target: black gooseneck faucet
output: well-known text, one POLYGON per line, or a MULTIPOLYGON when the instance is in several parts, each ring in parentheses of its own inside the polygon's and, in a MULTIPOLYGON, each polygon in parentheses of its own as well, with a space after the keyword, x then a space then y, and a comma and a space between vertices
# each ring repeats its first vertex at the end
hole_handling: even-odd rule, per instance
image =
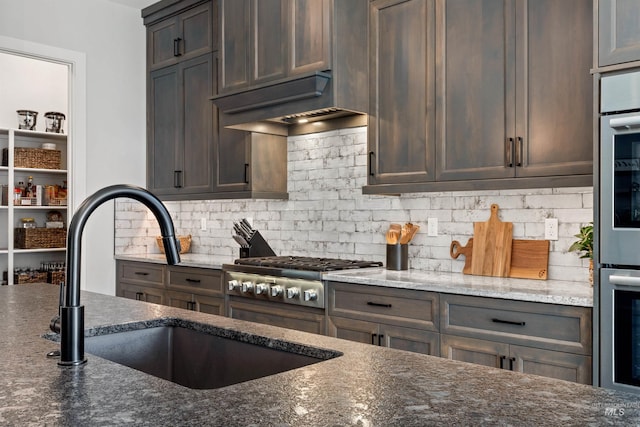
POLYGON ((113 185, 102 189, 87 198, 79 207, 70 222, 67 239, 66 272, 66 288, 60 303, 60 314, 53 319, 50 326, 53 331, 60 333, 61 344, 59 365, 68 366, 84 364, 86 360, 84 353, 84 306, 80 305, 80 276, 81 244, 82 234, 86 221, 94 210, 104 202, 117 198, 124 197, 136 200, 147 206, 155 216, 160 226, 164 248, 168 264, 174 265, 180 262, 179 243, 176 239, 172 220, 166 208, 158 198, 143 188, 130 185, 113 185))

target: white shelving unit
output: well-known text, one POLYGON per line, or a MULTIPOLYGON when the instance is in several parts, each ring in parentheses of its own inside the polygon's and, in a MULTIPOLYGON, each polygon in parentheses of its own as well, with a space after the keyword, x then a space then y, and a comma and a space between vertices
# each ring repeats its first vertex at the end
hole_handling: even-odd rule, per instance
POLYGON ((8 148, 8 166, 0 166, 0 185, 7 185, 7 204, 0 205, 0 272, 8 271, 6 284, 13 285, 13 268, 39 268, 42 262, 55 261, 64 261, 66 256, 66 248, 18 249, 14 247, 14 228, 19 227, 20 218, 27 217, 34 218, 40 228, 45 224, 47 212, 53 210, 61 212, 66 226, 70 218, 71 192, 67 186, 67 206, 14 206, 13 201, 13 190, 20 181, 26 184, 29 176, 33 177, 34 184, 51 185, 55 184, 62 185, 65 180, 69 186, 67 169, 69 150, 67 136, 63 134, 50 133, 15 129, 0 129, 0 149, 8 148), (40 148, 44 142, 56 144, 56 150, 61 151, 61 169, 19 168, 14 167, 14 148, 18 147, 27 148, 40 148))

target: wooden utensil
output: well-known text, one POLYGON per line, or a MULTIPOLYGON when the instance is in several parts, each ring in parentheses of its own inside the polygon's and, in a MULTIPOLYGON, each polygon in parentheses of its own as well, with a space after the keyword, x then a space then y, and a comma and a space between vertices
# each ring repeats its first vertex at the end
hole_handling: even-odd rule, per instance
POLYGON ((474 232, 473 255, 471 269, 471 274, 477 275, 501 277, 508 277, 510 272, 512 243, 512 236, 513 224, 510 222, 502 222, 498 217, 498 212, 499 206, 496 204, 492 204, 490 217, 487 222, 474 222, 474 232))
POLYGON ((465 255, 465 264, 462 270, 463 274, 471 274, 472 251, 473 247, 473 238, 470 238, 467 243, 464 247, 456 240, 452 241, 450 248, 450 255, 453 259, 457 259, 461 255, 465 255))
POLYGON ((547 279, 550 242, 547 240, 520 240, 514 239, 512 244, 511 265, 509 277, 518 278, 545 280, 547 279))

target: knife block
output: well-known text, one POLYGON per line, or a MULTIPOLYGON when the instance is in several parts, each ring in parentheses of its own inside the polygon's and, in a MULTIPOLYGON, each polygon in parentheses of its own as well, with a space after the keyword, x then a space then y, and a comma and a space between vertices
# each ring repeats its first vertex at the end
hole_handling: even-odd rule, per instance
POLYGON ((250 247, 244 248, 240 248, 240 258, 257 257, 262 257, 277 256, 273 250, 266 241, 259 231, 256 230, 248 241, 250 247))

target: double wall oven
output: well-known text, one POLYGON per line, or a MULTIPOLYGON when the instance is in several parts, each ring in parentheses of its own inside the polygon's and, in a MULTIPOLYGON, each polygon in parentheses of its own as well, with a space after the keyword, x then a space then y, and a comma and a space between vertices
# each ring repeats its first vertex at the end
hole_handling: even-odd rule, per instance
POLYGON ((600 352, 600 385, 609 388, 640 393, 640 71, 602 77, 601 84, 599 214, 599 268, 600 352))
POLYGON ((291 256, 241 257, 232 264, 222 265, 228 298, 227 315, 232 318, 256 322, 319 334, 326 334, 326 298, 324 273, 331 271, 371 267, 379 267, 383 263, 355 260, 291 256))

